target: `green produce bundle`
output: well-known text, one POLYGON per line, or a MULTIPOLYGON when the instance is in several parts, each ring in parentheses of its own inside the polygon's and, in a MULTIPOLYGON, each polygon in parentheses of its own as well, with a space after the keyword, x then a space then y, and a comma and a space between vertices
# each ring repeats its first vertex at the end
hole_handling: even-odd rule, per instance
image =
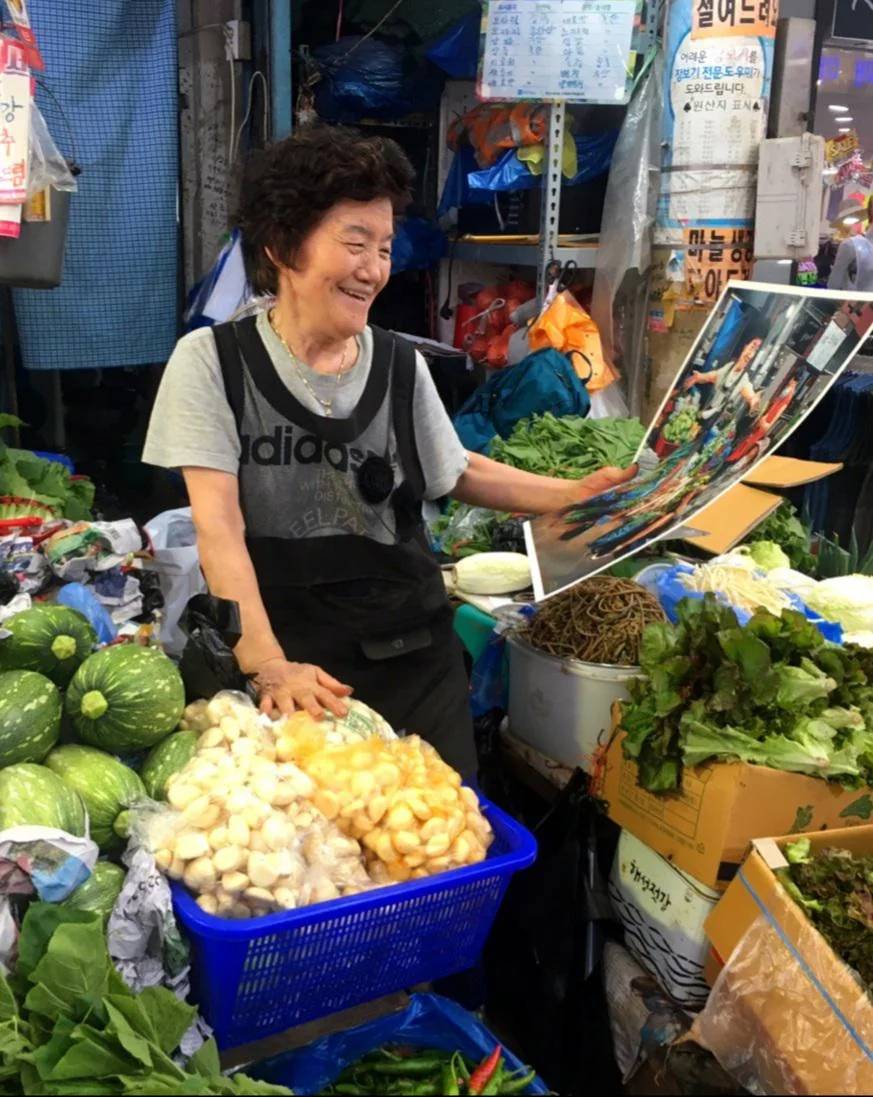
POLYGON ((826 848, 812 856, 809 839, 800 839, 786 846, 787 868, 778 869, 776 874, 782 884, 838 955, 857 973, 868 993, 873 993, 873 855, 859 856, 846 849, 826 848))
POLYGON ((196 1018, 196 1009, 181 1001, 167 988, 151 987, 137 994, 130 990, 113 966, 106 945, 101 914, 77 910, 63 904, 35 903, 26 912, 19 940, 16 970, 8 979, 0 971, 0 1095, 86 1095, 288 1094, 292 1091, 240 1075, 222 1076, 215 1041, 207 1041, 182 1067, 179 1043, 196 1018))
POLYGON ((696 765, 714 758, 731 759, 834 780, 853 787, 873 782, 873 654, 865 649, 831 645, 803 615, 786 609, 780 617, 760 610, 742 627, 733 611, 710 594, 703 599, 685 599, 678 604, 678 624, 651 624, 643 634, 640 662, 644 675, 630 684, 631 701, 623 708, 624 752, 638 762, 640 784, 651 791, 664 792, 678 788, 683 765, 696 765))
POLYGON ((576 416, 558 418, 549 413, 519 421, 507 439, 495 438, 491 444, 490 455, 494 460, 530 472, 568 479, 578 479, 607 466, 626 467, 632 463, 645 434, 642 424, 637 419, 621 418, 590 419, 576 416))

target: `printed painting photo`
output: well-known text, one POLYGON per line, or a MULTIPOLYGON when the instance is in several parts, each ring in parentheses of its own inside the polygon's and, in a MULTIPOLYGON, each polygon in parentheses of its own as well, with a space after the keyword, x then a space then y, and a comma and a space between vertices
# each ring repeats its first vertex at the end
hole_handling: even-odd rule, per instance
POLYGON ((537 600, 548 597, 648 546, 693 521, 692 517, 748 474, 762 459, 772 454, 810 412, 854 356, 873 328, 873 295, 731 282, 720 297, 654 420, 639 452, 640 470, 634 479, 589 501, 532 520, 524 527, 537 600))

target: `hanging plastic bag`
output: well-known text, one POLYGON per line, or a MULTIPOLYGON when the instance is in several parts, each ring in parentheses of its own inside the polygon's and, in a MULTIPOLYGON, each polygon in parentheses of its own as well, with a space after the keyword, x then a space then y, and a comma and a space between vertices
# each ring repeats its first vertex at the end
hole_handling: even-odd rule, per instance
POLYGON ((238 603, 206 594, 196 594, 189 602, 180 620, 181 628, 188 638, 183 651, 179 669, 184 682, 188 701, 210 697, 223 690, 231 690, 255 696, 255 690, 241 670, 232 650, 242 635, 238 603))
POLYGON ((435 266, 445 254, 446 238, 439 226, 426 218, 405 218, 399 223, 392 245, 392 260, 391 273, 395 274, 402 271, 428 269, 435 266))
POLYGON ((46 123, 35 101, 31 106, 29 142, 29 168, 27 196, 29 198, 50 186, 59 191, 77 192, 77 184, 69 163, 59 151, 49 131, 46 123))
POLYGON ((454 24, 427 49, 426 57, 454 79, 476 79, 480 37, 481 13, 477 10, 454 24))
MULTIPOLYGON (((651 240, 659 188, 661 157, 661 120, 663 108, 663 61, 659 51, 649 68, 639 80, 627 109, 612 159, 602 218, 600 242, 591 311, 602 335, 604 353, 610 362, 620 359, 622 333, 615 323, 615 302, 627 272, 631 270, 646 272, 651 264, 651 240)), ((625 378, 625 388, 628 393, 640 392, 641 374, 625 378)))
POLYGON ((528 341, 533 351, 550 347, 569 355, 578 374, 585 382, 590 394, 606 387, 616 380, 617 374, 608 364, 604 356, 599 331, 596 324, 570 291, 565 289, 559 292, 528 331, 528 341))
POLYGON ((161 627, 161 643, 169 653, 177 655, 184 651, 186 636, 179 626, 179 621, 190 601, 195 595, 205 593, 207 588, 201 569, 190 507, 168 510, 151 519, 144 529, 152 544, 155 565, 164 599, 164 606, 161 627))
POLYGON ((431 70, 407 71, 407 54, 401 46, 370 37, 347 36, 317 48, 311 53, 323 77, 315 87, 315 109, 321 118, 336 122, 354 122, 364 116, 397 117, 415 111, 437 108, 443 80, 431 70))

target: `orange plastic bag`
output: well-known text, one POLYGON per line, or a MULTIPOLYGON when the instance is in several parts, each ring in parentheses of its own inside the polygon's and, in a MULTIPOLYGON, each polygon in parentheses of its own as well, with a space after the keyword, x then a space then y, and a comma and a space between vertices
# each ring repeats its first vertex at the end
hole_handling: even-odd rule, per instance
POLYGON ((562 290, 529 329, 528 339, 531 352, 547 347, 551 347, 569 355, 577 373, 585 382, 589 393, 600 391, 617 380, 618 374, 607 362, 603 353, 600 334, 596 324, 570 291, 562 290))

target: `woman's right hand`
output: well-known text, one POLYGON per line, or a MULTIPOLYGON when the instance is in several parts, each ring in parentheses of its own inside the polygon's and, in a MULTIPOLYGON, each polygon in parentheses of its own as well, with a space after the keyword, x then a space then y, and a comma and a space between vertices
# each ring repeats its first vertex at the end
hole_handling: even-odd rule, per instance
POLYGON ((341 683, 321 668, 311 664, 290 662, 282 657, 265 660, 254 669, 254 681, 258 691, 261 711, 270 716, 277 710, 281 715, 290 715, 299 710, 304 710, 317 719, 323 717, 325 708, 338 717, 346 716, 348 709, 343 700, 352 693, 352 688, 341 683))

